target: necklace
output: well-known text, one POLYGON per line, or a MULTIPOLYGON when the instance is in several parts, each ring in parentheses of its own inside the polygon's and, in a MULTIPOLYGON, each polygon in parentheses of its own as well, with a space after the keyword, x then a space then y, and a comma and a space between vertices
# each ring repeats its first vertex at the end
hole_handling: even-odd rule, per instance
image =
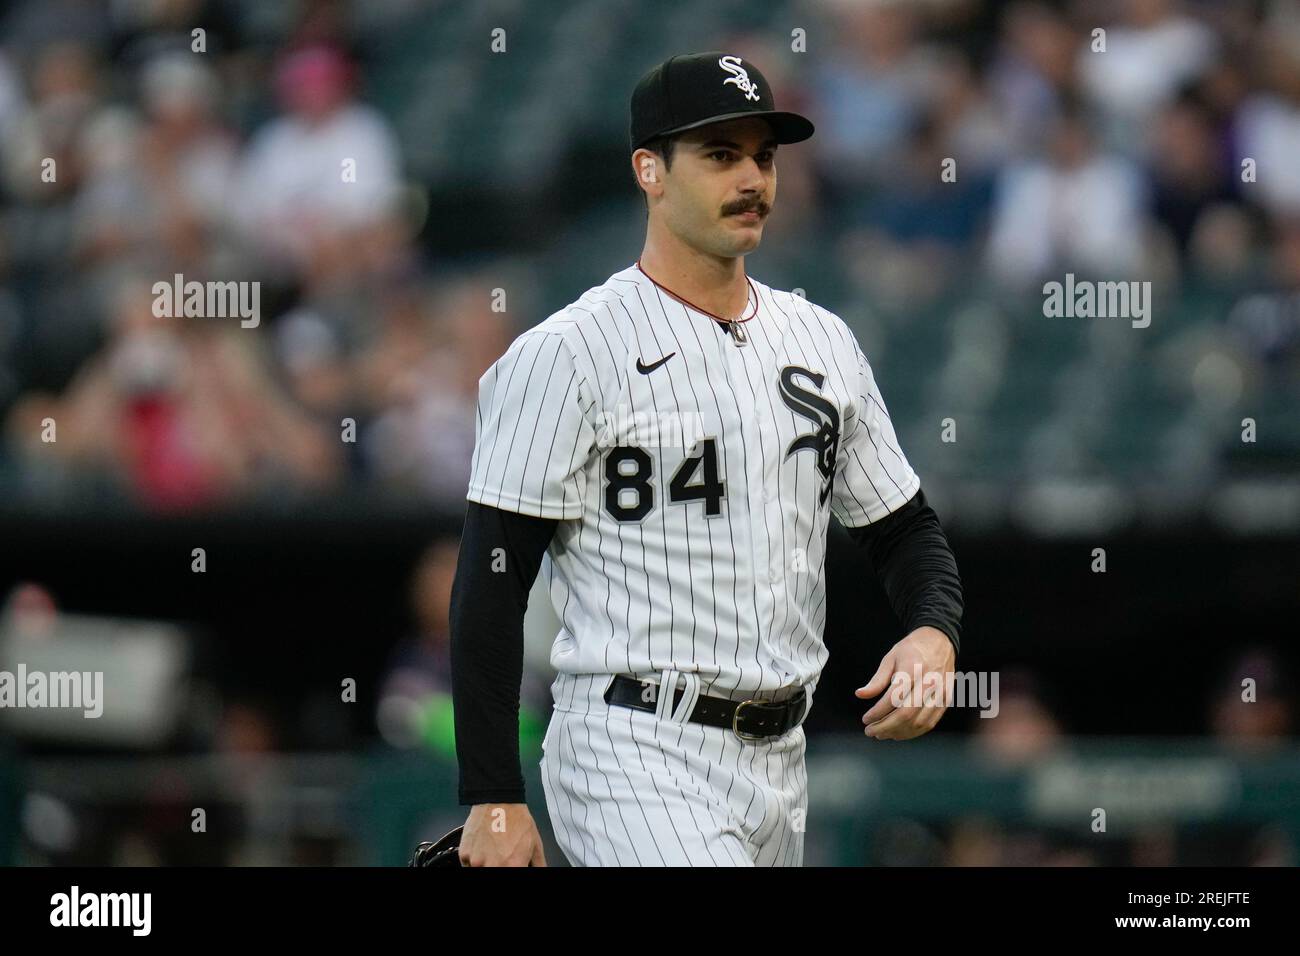
POLYGON ((658 288, 674 299, 710 317, 724 325, 738 347, 744 345, 748 342, 748 338, 741 325, 755 317, 758 309, 758 295, 747 275, 746 281, 753 296, 754 304, 753 309, 749 315, 740 319, 726 319, 700 307, 672 291, 658 282, 642 269, 639 257, 636 264, 638 269, 658 288))

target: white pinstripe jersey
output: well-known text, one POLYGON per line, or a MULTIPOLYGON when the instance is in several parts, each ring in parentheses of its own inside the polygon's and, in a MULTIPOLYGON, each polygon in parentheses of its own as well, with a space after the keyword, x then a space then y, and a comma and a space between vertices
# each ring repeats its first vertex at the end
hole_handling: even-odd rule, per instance
POLYGON ((633 264, 521 335, 480 380, 475 449, 467 499, 511 511, 562 520, 540 568, 562 624, 550 657, 558 671, 575 674, 697 672, 707 693, 728 696, 807 684, 810 696, 826 659, 824 558, 830 514, 849 527, 866 525, 897 509, 915 495, 920 482, 901 450, 871 369, 854 336, 838 316, 800 297, 751 280, 759 303, 742 346, 716 321, 666 295, 633 264))

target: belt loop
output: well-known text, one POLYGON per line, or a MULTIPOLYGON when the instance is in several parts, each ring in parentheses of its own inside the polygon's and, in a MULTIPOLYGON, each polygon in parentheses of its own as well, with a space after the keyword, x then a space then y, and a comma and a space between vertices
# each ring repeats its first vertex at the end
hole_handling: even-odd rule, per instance
POLYGON ((671 720, 682 725, 688 721, 698 699, 700 695, 700 682, 698 674, 687 672, 682 675, 685 679, 685 686, 682 699, 672 713, 671 720))
POLYGON ((676 687, 677 672, 669 667, 661 672, 657 695, 655 717, 663 722, 669 720, 672 707, 672 703, 676 687))

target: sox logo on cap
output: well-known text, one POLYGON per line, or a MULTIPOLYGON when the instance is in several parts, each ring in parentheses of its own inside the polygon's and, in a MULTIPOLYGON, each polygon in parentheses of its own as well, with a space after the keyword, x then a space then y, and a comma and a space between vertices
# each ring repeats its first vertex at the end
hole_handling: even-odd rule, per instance
POLYGON ((756 101, 760 99, 755 83, 751 80, 746 70, 742 67, 740 58, 735 56, 724 56, 718 60, 720 68, 733 75, 723 81, 724 85, 733 84, 752 101, 756 101))

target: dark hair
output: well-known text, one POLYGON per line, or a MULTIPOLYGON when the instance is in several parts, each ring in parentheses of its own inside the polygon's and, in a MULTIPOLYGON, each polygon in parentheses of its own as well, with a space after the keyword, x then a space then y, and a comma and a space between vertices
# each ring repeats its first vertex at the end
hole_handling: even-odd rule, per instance
MULTIPOLYGON (((670 171, 675 147, 680 134, 655 137, 641 147, 657 154, 663 161, 665 171, 670 171)), ((639 190, 648 212, 648 199, 643 191, 639 190)), ((634 181, 639 182, 636 171, 634 169, 634 181)))
POLYGON ((675 134, 657 137, 649 142, 643 147, 658 154, 663 158, 666 169, 670 171, 673 156, 676 144, 681 134, 675 134))

